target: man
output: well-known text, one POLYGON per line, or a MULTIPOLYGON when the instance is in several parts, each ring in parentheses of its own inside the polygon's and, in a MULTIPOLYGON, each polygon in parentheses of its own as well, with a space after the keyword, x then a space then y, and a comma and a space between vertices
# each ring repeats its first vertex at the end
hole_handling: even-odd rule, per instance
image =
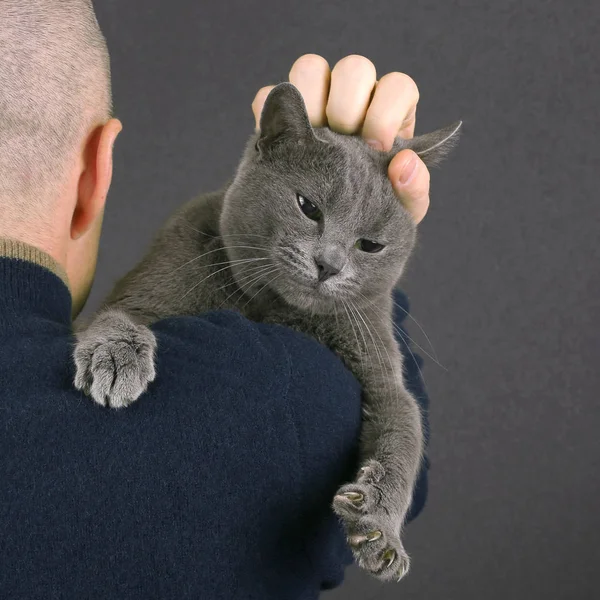
MULTIPOLYGON (((162 321, 153 327, 158 339, 158 377, 146 394, 125 412, 103 409, 73 389, 71 319, 81 311, 93 280, 104 207, 112 177, 112 149, 122 124, 112 117, 108 53, 89 0, 0 0, 0 481, 0 598, 149 599, 153 598, 316 599, 320 589, 338 585, 352 557, 330 504, 337 487, 355 475, 360 424, 360 389, 355 379, 329 350, 289 329, 253 323, 225 311, 162 321)), ((331 70, 323 58, 307 54, 294 63, 289 78, 303 94, 312 123, 350 134, 357 132, 388 150, 395 135, 413 136, 418 91, 410 77, 394 72, 377 79, 374 65, 364 57, 348 56, 331 70)), ((428 208, 429 173, 413 152, 404 150, 393 159, 388 173, 399 198, 419 222, 428 208)), ((426 401, 416 363, 407 355, 406 382, 422 404, 426 401)), ((414 497, 412 518, 421 510, 426 492, 426 464, 414 497)), ((257 124, 269 87, 260 90, 252 105, 257 124)))

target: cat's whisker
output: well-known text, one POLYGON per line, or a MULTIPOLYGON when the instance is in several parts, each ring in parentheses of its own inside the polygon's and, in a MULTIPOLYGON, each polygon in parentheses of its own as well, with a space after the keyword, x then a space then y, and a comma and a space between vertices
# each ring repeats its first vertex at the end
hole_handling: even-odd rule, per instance
POLYGON ((263 277, 278 269, 277 265, 271 264, 259 269, 255 269, 253 273, 250 274, 236 280, 237 285, 244 293, 248 290, 245 289, 252 286, 254 282, 263 277), (257 280, 252 278, 257 277, 257 280), (247 281, 250 279, 251 281, 247 281))
MULTIPOLYGON (((252 249, 266 251, 267 249, 261 247, 245 246, 238 246, 220 247, 204 253, 188 261, 179 267, 173 270, 172 273, 176 272, 188 265, 204 257, 217 252, 222 251, 229 248, 233 249, 238 248, 252 249)), ((222 262, 218 264, 223 264, 222 262)), ((227 261, 228 263, 231 261, 227 261)))
POLYGON ((267 269, 257 274, 253 273, 250 280, 236 287, 232 293, 227 296, 220 306, 222 306, 230 298, 236 293, 241 293, 241 296, 235 302, 235 306, 243 298, 247 290, 246 288, 250 288, 255 282, 259 281, 262 277, 267 277, 271 274, 277 271, 278 267, 274 265, 270 265, 269 268, 273 270, 269 270, 267 269))
MULTIPOLYGON (((240 286, 237 285, 235 278, 232 278, 230 282, 226 285, 232 285, 234 288, 232 292, 220 303, 219 308, 226 304, 229 299, 237 293, 241 294, 240 299, 243 297, 243 291, 240 286)), ((261 274, 252 274, 252 281, 259 281, 261 274)), ((235 303, 236 307, 237 306, 238 299, 235 303)))
MULTIPOLYGON (((448 369, 443 365, 435 358, 430 354, 420 345, 414 340, 413 340, 409 334, 401 329, 399 325, 398 325, 392 321, 392 325, 394 329, 402 338, 405 343, 407 338, 411 342, 425 354, 429 358, 438 365, 438 366, 448 372, 448 369)), ((372 301, 359 291, 358 290, 358 294, 366 301, 370 304, 373 309, 379 311, 379 314, 386 318, 388 317, 383 310, 372 301)))
MULTIPOLYGON (((360 310, 351 300, 347 300, 354 309, 354 314, 359 316, 363 323, 370 337, 378 359, 379 366, 381 370, 381 376, 385 373, 383 357, 380 352, 378 345, 373 336, 370 329, 366 323, 360 310)), ((376 333, 382 346, 385 349, 388 360, 389 367, 392 372, 394 372, 394 366, 388 351, 377 329, 374 327, 376 333)), ((357 326, 362 335, 362 329, 357 319, 357 326)), ((364 340, 366 350, 368 355, 368 346, 366 340, 364 340)), ((387 386, 385 386, 386 393, 391 393, 387 386)), ((369 320, 369 321, 373 327, 373 323, 369 320)), ((390 396, 389 401, 393 400, 390 396)))
POLYGON ((198 229, 192 226, 188 223, 182 220, 182 224, 192 230, 200 234, 211 238, 216 239, 222 237, 219 235, 214 236, 216 235, 209 234, 198 229))
MULTIPOLYGON (((219 287, 214 290, 216 292, 224 289, 234 284, 235 282, 235 278, 233 274, 233 272, 230 277, 228 277, 225 284, 219 287)), ((259 266, 252 266, 247 268, 250 269, 248 270, 259 268, 259 266)), ((226 263, 222 263, 225 264, 232 264, 228 262, 226 263)), ((265 265, 260 265, 261 268, 265 265)), ((215 266, 217 265, 212 265, 215 266)))
MULTIPOLYGON (((370 335, 370 332, 364 320, 360 314, 356 306, 352 301, 348 299, 349 306, 351 311, 355 316, 356 323, 359 330, 363 338, 364 343, 367 354, 369 349, 366 339, 362 332, 362 328, 358 322, 356 316, 360 317, 360 318, 368 332, 370 335)), ((373 340, 373 345, 374 349, 379 357, 379 350, 376 344, 371 335, 372 342, 373 340)))
MULTIPOLYGON (((426 390, 427 388, 426 383, 421 369, 415 356, 411 349, 409 344, 404 340, 406 347, 410 354, 416 366, 420 376, 422 382, 426 390)), ((402 336, 402 332, 399 332, 401 336, 402 336)))
MULTIPOLYGON (((227 289, 225 288, 233 287, 233 291, 223 301, 219 306, 219 308, 232 296, 236 293, 240 291, 238 282, 232 275, 225 284, 215 289, 215 293, 227 289)), ((267 270, 272 266, 262 266, 259 268, 252 268, 253 272, 242 279, 249 279, 253 277, 260 276, 264 271, 261 269, 267 270)))
POLYGON ((223 265, 228 265, 232 266, 241 267, 252 263, 265 261, 270 260, 268 256, 263 258, 257 258, 239 259, 232 261, 224 261, 216 263, 212 263, 199 268, 206 269, 211 268, 223 265))
MULTIPOLYGON (((266 271, 261 271, 258 273, 253 273, 249 276, 250 280, 243 284, 238 286, 234 278, 232 282, 231 282, 235 287, 232 293, 231 293, 223 300, 219 306, 219 308, 223 306, 229 299, 237 293, 241 294, 240 298, 235 301, 235 306, 244 295, 244 285, 251 286, 255 282, 260 280, 262 276, 267 276, 272 272, 267 269, 266 271)), ((268 268, 272 268, 271 264, 268 268)))
MULTIPOLYGON (((224 237, 221 235, 213 235, 202 231, 198 229, 193 227, 184 221, 182 224, 192 230, 200 234, 213 239, 221 239, 224 237)), ((269 239, 268 236, 258 234, 242 233, 236 233, 232 234, 228 234, 228 237, 232 237, 234 236, 238 237, 242 236, 253 237, 260 237, 265 239, 269 239)))
MULTIPOLYGON (((228 233, 226 237, 257 237, 268 240, 272 239, 267 236, 259 234, 245 233, 228 233)), ((221 236, 222 239, 225 236, 221 236)))
POLYGON ((201 280, 197 283, 180 298, 180 301, 205 281, 216 275, 221 272, 226 270, 230 268, 228 264, 227 266, 217 270, 201 280))
POLYGON ((405 343, 407 339, 436 364, 441 368, 447 372, 449 370, 430 354, 419 344, 405 331, 398 325, 394 323, 393 325, 394 329, 402 338, 405 343))
POLYGON ((267 252, 270 250, 268 247, 260 246, 255 246, 236 244, 237 245, 227 246, 221 246, 220 250, 221 249, 224 250, 233 249, 237 249, 241 248, 244 249, 248 249, 259 250, 267 252))
MULTIPOLYGON (((255 284, 253 283, 265 275, 261 275, 255 280, 250 281, 252 282, 245 282, 239 286, 242 290, 244 293, 248 292, 251 286, 255 284)), ((279 265, 271 264, 270 266, 269 264, 270 270, 268 270, 268 275, 272 272, 280 271, 281 269, 279 265)))
POLYGON ((248 267, 244 269, 244 276, 236 278, 232 276, 228 283, 216 289, 215 292, 222 290, 231 285, 235 283, 239 284, 240 282, 253 277, 260 271, 269 269, 276 265, 271 263, 267 265, 262 264, 248 267), (253 273, 248 273, 251 271, 253 273))
POLYGON ((333 299, 333 303, 334 313, 336 321, 336 326, 337 324, 339 328, 338 314, 337 311, 337 303, 335 299, 333 299))
MULTIPOLYGON (((401 337, 407 349, 410 354, 415 365, 418 371, 422 382, 427 391, 427 386, 421 369, 416 358, 409 345, 406 341, 400 328, 392 321, 392 326, 398 333, 401 337)), ((375 305, 373 303, 373 307, 378 310, 380 310, 380 313, 385 317, 385 313, 375 305)), ((363 298, 368 301, 370 300, 363 295, 363 298)), ((428 353, 423 350, 426 354, 428 353)), ((431 356, 432 360, 434 360, 431 356)))
MULTIPOLYGON (((390 370, 394 373, 394 365, 386 345, 384 343, 378 330, 369 317, 365 312, 364 317, 368 320, 371 326, 374 330, 378 338, 386 353, 390 370)), ((363 321, 365 325, 370 336, 374 346, 377 352, 381 368, 383 373, 383 359, 380 353, 376 342, 372 334, 371 330, 368 326, 364 320, 363 315, 358 307, 355 307, 356 311, 363 321)))
POLYGON ((265 261, 271 259, 268 257, 261 258, 257 257, 255 258, 242 259, 238 259, 231 261, 225 261, 217 263, 212 263, 202 268, 210 268, 223 265, 237 266, 239 267, 249 263, 265 261))
MULTIPOLYGON (((359 310, 352 301, 348 300, 350 313, 353 315, 356 325, 363 339, 365 352, 368 355, 369 348, 363 333, 359 322, 358 321, 357 314, 361 319, 370 336, 373 343, 373 346, 377 355, 379 365, 382 376, 385 372, 383 358, 374 339, 359 310)), ((375 330, 383 347, 386 351, 388 358, 388 362, 392 373, 394 370, 393 364, 385 346, 377 330, 375 330)), ((389 391, 386 386, 386 391, 389 391)), ((363 411, 367 414, 367 411, 363 411)), ((357 343, 358 345, 358 338, 357 343)))
POLYGON ((360 351, 360 344, 358 340, 358 337, 355 330, 354 324, 350 316, 347 305, 346 304, 343 299, 341 299, 342 305, 346 313, 349 322, 351 326, 355 337, 357 349, 360 351))
POLYGON ((401 306, 397 302, 393 301, 394 305, 405 313, 405 315, 411 319, 419 328, 425 337, 431 348, 437 360, 437 354, 433 345, 427 334, 423 328, 417 320, 407 311, 401 306))
MULTIPOLYGON (((404 337, 401 329, 392 321, 392 325, 401 337, 407 349, 410 354, 415 365, 416 366, 425 389, 427 389, 426 383, 421 369, 416 358, 409 345, 404 337)), ((377 305, 373 305, 374 307, 378 309, 377 305)), ((428 356, 434 360, 429 354, 428 356)), ((423 352, 427 353, 421 348, 423 352)), ((383 311, 380 312, 384 315, 383 311)), ((407 333, 408 338, 410 338, 407 333)), ((367 298, 364 299, 368 300, 367 298)))
MULTIPOLYGON (((361 319, 370 336, 373 343, 373 346, 377 355, 379 365, 382 373, 384 372, 384 368, 383 361, 381 354, 377 345, 367 325, 354 304, 350 301, 349 301, 353 306, 355 311, 361 319)), ((393 366, 390 360, 390 369, 393 370, 393 366)), ((365 339, 365 346, 368 350, 367 344, 365 339)))
POLYGON ((353 314, 357 327, 361 336, 363 340, 366 355, 367 354, 368 354, 369 347, 359 322, 357 318, 356 317, 356 308, 354 304, 353 304, 351 300, 348 300, 350 312, 353 314))
MULTIPOLYGON (((285 273, 281 272, 278 274, 262 286, 243 306, 242 309, 246 307, 248 303, 249 303, 265 288, 278 278, 282 276, 285 273)), ((280 267, 276 267, 276 271, 281 271, 280 267)))

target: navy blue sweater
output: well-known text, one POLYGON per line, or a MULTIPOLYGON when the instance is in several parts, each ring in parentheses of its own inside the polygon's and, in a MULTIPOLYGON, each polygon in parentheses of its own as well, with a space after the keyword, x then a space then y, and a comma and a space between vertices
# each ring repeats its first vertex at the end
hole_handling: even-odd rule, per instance
MULTIPOLYGON (((165 320, 153 326, 158 338, 158 376, 147 393, 128 409, 116 411, 98 406, 73 388, 71 305, 68 289, 56 274, 32 262, 0 256, 0 599, 99 599, 313 600, 321 590, 339 585, 352 556, 330 504, 336 489, 356 472, 361 413, 359 384, 333 353, 310 338, 283 327, 254 323, 228 310, 165 320)), ((427 414, 427 403, 416 364, 408 353, 406 379, 427 414)), ((422 509, 426 494, 426 463, 412 504, 411 519, 422 509)), ((396 299, 407 309, 404 295, 396 299)))

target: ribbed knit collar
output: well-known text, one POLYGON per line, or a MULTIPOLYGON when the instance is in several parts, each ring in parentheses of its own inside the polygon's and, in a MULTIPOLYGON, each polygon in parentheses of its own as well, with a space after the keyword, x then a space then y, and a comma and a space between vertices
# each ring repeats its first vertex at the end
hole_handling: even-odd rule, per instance
POLYGON ((38 316, 71 325, 72 301, 65 272, 52 257, 39 249, 15 240, 0 238, 0 329, 14 326, 29 316, 38 316))

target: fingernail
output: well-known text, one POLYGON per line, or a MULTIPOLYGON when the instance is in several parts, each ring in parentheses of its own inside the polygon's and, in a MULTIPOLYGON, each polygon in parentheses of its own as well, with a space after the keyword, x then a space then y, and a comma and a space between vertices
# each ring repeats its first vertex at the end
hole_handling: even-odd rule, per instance
POLYGON ((365 140, 368 145, 374 149, 380 151, 383 149, 383 145, 380 141, 371 139, 366 139, 368 140, 365 140))
POLYGON ((400 185, 406 185, 410 181, 416 170, 417 166, 417 158, 414 154, 403 166, 400 173, 399 180, 400 185))

